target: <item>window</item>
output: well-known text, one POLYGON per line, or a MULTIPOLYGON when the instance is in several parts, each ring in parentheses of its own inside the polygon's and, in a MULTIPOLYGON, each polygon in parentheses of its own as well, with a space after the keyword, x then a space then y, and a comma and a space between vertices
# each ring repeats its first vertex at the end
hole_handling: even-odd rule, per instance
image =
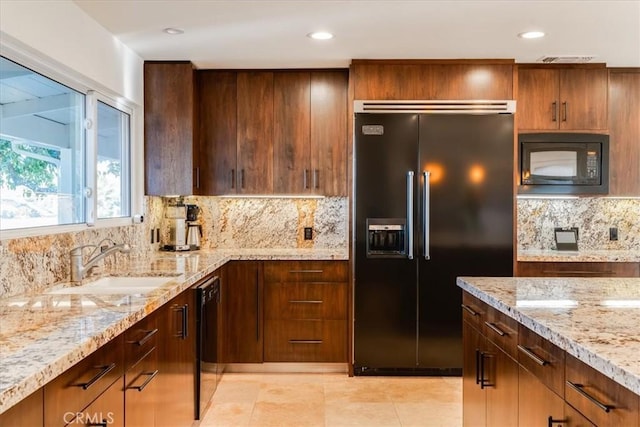
POLYGON ((92 224, 103 219, 126 218, 131 217, 130 141, 131 109, 91 90, 81 91, 62 84, 4 57, 0 58, 0 231, 34 227, 79 224, 92 224))

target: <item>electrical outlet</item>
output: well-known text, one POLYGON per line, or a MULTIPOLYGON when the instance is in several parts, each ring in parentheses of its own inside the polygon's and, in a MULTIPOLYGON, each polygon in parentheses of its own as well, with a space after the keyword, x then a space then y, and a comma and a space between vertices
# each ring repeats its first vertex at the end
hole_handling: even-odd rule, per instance
POLYGON ((609 230, 609 240, 612 241, 617 241, 618 239, 618 231, 617 227, 610 227, 609 230))
POLYGON ((312 227, 305 227, 304 230, 304 240, 312 240, 313 238, 313 231, 312 227))

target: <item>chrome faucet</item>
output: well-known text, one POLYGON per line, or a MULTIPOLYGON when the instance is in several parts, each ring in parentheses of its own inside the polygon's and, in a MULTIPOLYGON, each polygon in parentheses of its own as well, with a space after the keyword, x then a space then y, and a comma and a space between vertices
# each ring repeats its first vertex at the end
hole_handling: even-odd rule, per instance
POLYGON ((114 252, 126 253, 130 253, 130 246, 127 244, 116 244, 110 239, 104 239, 97 245, 92 245, 92 244, 75 247, 70 252, 70 272, 70 282, 80 282, 89 271, 91 269, 96 266, 97 263, 109 255, 116 253, 114 252), (95 249, 90 253, 89 258, 86 264, 83 264, 83 259, 82 255, 83 249, 88 248, 89 246, 95 249), (103 243, 108 241, 114 244, 111 246, 102 246, 103 243), (98 250, 100 253, 95 254, 98 250))

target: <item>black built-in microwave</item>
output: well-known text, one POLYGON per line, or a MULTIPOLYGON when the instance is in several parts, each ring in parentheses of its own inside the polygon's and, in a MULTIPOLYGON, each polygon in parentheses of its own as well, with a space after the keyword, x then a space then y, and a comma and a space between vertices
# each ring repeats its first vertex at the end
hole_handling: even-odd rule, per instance
POLYGON ((609 136, 605 134, 563 133, 532 133, 519 135, 519 194, 607 194, 609 190, 609 136))

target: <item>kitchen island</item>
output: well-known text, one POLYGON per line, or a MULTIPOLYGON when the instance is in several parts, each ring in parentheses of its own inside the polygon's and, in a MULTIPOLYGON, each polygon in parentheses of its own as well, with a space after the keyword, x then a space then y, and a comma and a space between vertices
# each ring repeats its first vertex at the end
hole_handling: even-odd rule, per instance
POLYGON ((0 410, 1 414, 121 334, 129 328, 228 262, 234 260, 348 260, 347 250, 282 249, 247 249, 228 251, 199 251, 184 253, 159 252, 150 259, 133 259, 125 267, 113 272, 103 271, 104 275, 131 276, 166 276, 172 280, 149 293, 119 294, 75 294, 69 293, 51 294, 46 292, 68 285, 57 284, 49 289, 0 299, 0 410))
MULTIPOLYGON (((474 356, 481 372, 474 372, 475 380, 483 390, 510 390, 521 395, 524 391, 518 387, 518 380, 541 367, 558 369, 548 380, 540 379, 552 391, 551 400, 557 397, 565 402, 564 413, 553 419, 563 419, 574 407, 590 418, 579 399, 595 398, 596 416, 610 417, 624 413, 625 426, 631 418, 631 425, 638 425, 640 385, 640 278, 514 278, 458 277, 458 284, 463 290, 463 315, 466 331, 479 331, 477 336, 486 337, 487 344, 478 344, 474 350, 471 339, 464 352, 477 352, 466 357, 470 364, 464 366, 474 371, 474 356), (500 382, 497 371, 485 374, 484 363, 490 364, 502 357, 506 362, 505 374, 500 382), (590 383, 574 381, 571 377, 581 368, 592 370, 590 383), (624 403, 603 400, 618 399, 620 395, 606 396, 607 387, 616 388, 616 392, 629 397, 624 403), (526 335, 534 336, 533 344, 527 344, 523 340, 526 335), (527 369, 526 364, 532 359, 535 369, 527 369), (559 386, 553 385, 560 377, 559 386)), ((522 417, 518 418, 518 408, 511 408, 510 421, 522 424, 522 417)), ((465 388, 465 416, 473 398, 465 388)), ((517 399, 521 414, 527 398, 517 399)), ((606 421, 590 419, 597 425, 615 425, 606 421)), ((486 420, 490 419, 492 409, 486 408, 486 420)), ((465 379, 470 372, 464 372, 465 379)))

